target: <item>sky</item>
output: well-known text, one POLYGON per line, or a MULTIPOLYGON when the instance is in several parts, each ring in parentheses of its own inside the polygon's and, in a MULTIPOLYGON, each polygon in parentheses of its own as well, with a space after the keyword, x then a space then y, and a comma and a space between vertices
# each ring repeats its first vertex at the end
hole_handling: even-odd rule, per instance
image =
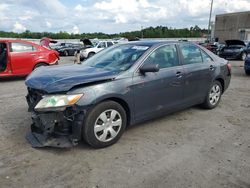
MULTIPOLYGON (((43 31, 54 32, 65 31, 69 33, 73 33, 102 32, 110 34, 115 33, 138 30, 151 26, 155 27, 161 25, 176 28, 183 28, 197 25, 202 28, 207 28, 210 8, 211 0, 4 0, 0 0, 0 30, 7 31, 21 32, 28 30, 35 32, 45 32, 43 31)), ((250 0, 214 0, 212 19, 213 21, 216 14, 245 11, 250 11, 250 0)))

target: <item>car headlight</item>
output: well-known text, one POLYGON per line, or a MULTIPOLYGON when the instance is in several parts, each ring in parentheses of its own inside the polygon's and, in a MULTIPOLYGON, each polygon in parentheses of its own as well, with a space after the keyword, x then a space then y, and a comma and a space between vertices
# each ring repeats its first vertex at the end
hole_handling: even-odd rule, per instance
POLYGON ((73 95, 47 95, 42 98, 35 107, 35 110, 40 110, 50 108, 57 108, 71 106, 75 104, 83 95, 84 94, 77 94, 73 95))

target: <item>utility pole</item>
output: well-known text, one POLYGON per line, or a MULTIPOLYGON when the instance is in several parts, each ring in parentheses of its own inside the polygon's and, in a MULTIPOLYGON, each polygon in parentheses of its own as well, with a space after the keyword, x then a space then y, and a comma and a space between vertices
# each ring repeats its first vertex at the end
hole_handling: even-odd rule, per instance
POLYGON ((211 0, 210 14, 209 17, 208 30, 208 31, 207 39, 210 43, 212 38, 211 37, 211 29, 210 31, 211 25, 211 19, 213 4, 213 0, 211 0))
POLYGON ((143 26, 141 26, 141 38, 143 38, 143 26))

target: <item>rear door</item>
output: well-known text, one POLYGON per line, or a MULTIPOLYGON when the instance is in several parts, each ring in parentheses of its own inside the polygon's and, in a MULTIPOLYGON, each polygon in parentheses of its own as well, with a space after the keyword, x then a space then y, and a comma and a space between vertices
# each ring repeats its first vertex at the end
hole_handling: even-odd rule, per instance
POLYGON ((33 69, 34 65, 34 61, 37 55, 37 50, 33 45, 26 43, 17 42, 13 42, 11 43, 10 44, 10 55, 11 63, 14 75, 15 74, 21 74, 21 75, 30 73, 33 69))
POLYGON ((136 120, 146 119, 151 116, 154 116, 162 112, 170 111, 174 109, 179 107, 183 101, 183 71, 182 67, 179 63, 178 55, 177 50, 175 45, 165 45, 158 48, 151 53, 146 59, 143 64, 158 64, 160 69, 159 72, 153 73, 147 73, 143 76, 139 71, 134 74, 133 80, 133 86, 135 106, 135 116, 136 120))
POLYGON ((215 64, 210 56, 208 55, 201 49, 195 45, 188 43, 182 43, 184 44, 179 44, 179 47, 182 58, 182 62, 185 74, 184 93, 184 98, 186 103, 191 105, 196 103, 204 99, 211 84, 213 80, 213 76, 215 72, 216 68, 215 64))

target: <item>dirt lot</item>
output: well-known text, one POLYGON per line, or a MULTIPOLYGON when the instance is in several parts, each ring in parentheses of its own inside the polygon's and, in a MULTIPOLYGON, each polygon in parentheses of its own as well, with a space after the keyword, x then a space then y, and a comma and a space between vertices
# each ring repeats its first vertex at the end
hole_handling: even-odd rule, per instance
MULTIPOLYGON (((196 187, 207 188, 227 187, 237 188, 250 187, 250 78, 245 75, 242 66, 244 62, 233 61, 233 74, 230 87, 224 95, 220 104, 216 109, 208 111, 195 107, 145 123, 129 128, 118 143, 108 148, 95 150, 83 143, 72 149, 57 149, 53 148, 33 149, 25 139, 25 135, 28 131, 31 123, 30 115, 27 111, 27 105, 25 100, 26 90, 24 83, 24 78, 0 81, 0 187, 85 187, 170 187, 196 187)), ((72 62, 72 58, 63 58, 62 62, 72 62)))

